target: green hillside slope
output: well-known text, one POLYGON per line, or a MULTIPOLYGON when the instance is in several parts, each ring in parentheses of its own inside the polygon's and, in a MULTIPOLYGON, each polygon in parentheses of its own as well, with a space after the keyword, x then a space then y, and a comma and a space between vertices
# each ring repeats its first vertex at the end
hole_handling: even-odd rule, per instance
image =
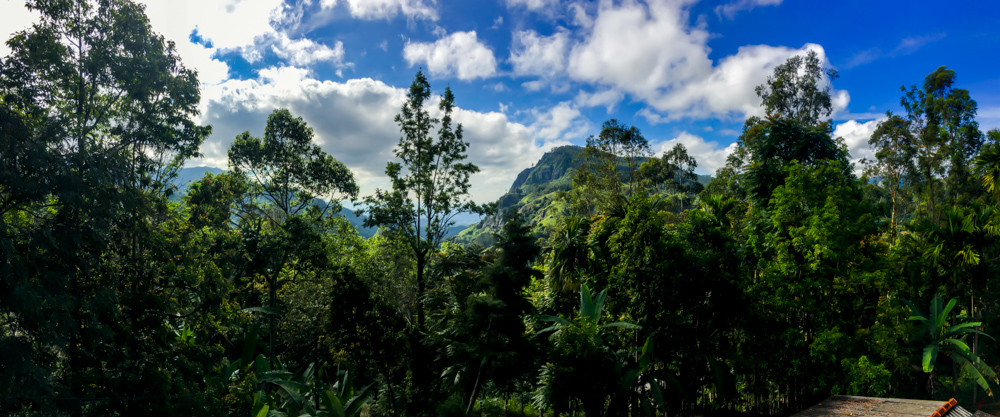
MULTIPOLYGON (((509 191, 500 198, 500 214, 514 208, 525 216, 526 222, 538 231, 554 226, 554 222, 566 212, 566 203, 561 194, 570 190, 572 186, 573 172, 580 164, 578 157, 584 148, 577 146, 562 146, 545 153, 535 165, 522 171, 516 178, 509 191)), ((464 245, 475 244, 487 246, 493 243, 493 234, 500 230, 500 216, 488 216, 478 223, 468 226, 449 241, 464 245)), ((698 174, 698 182, 706 184, 711 180, 711 176, 698 174)))

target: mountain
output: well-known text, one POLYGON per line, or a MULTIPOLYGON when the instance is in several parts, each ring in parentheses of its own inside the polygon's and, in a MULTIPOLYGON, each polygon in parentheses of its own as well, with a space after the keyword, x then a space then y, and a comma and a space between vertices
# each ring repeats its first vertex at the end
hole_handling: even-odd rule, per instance
MULTIPOLYGON (((570 145, 555 148, 544 154, 536 164, 522 171, 516 178, 509 191, 500 198, 500 214, 512 208, 522 213, 530 226, 543 229, 553 226, 556 220, 566 213, 566 203, 562 197, 562 193, 571 191, 573 172, 580 164, 579 155, 585 148, 570 145)), ((476 244, 487 246, 493 243, 493 234, 499 232, 501 217, 495 215, 486 217, 478 223, 469 226, 450 240, 460 244, 476 244)), ((712 177, 708 175, 698 175, 697 181, 706 186, 712 177)), ((618 169, 624 169, 623 163, 618 169)))
MULTIPOLYGON (((187 192, 187 186, 192 182, 200 180, 207 174, 217 175, 226 171, 218 168, 203 167, 193 167, 180 169, 176 178, 172 181, 177 187, 177 192, 171 196, 171 200, 176 201, 180 201, 187 192)), ((355 228, 362 237, 367 238, 374 236, 378 228, 364 227, 363 223, 365 218, 357 215, 355 211, 347 207, 343 207, 339 214, 343 215, 355 228)), ((469 226, 463 225, 457 225, 448 229, 445 236, 447 238, 453 237, 469 226)), ((475 220, 479 217, 472 218, 467 216, 460 219, 466 221, 475 220)), ((319 200, 317 204, 324 206, 326 202, 319 200)))
MULTIPOLYGON (((551 225, 565 209, 565 202, 560 198, 562 193, 571 190, 573 170, 579 165, 578 155, 583 151, 582 147, 569 145, 555 148, 544 154, 540 160, 531 167, 524 170, 517 176, 509 191, 500 198, 500 214, 512 208, 523 213, 529 224, 537 227, 551 225)), ((470 226, 451 239, 454 243, 489 245, 493 242, 493 234, 499 231, 501 217, 493 214, 470 226)))

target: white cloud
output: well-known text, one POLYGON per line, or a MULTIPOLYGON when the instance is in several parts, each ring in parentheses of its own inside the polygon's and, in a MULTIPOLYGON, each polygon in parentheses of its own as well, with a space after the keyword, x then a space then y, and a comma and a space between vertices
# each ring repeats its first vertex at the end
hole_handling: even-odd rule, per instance
POLYGON ((496 60, 492 51, 477 39, 476 31, 456 32, 440 39, 433 43, 409 42, 404 47, 403 55, 410 66, 420 63, 426 65, 431 75, 441 77, 455 76, 460 79, 465 80, 490 77, 496 74, 496 60))
POLYGON ((642 108, 635 114, 646 119, 648 123, 654 125, 667 122, 667 120, 661 115, 654 112, 647 108, 642 108))
POLYGON ((727 146, 721 146, 718 142, 712 141, 706 141, 700 137, 683 131, 676 137, 672 139, 664 141, 651 141, 650 145, 656 155, 661 155, 678 144, 683 144, 687 150, 688 154, 696 159, 698 166, 695 171, 704 174, 714 175, 717 170, 725 165, 727 157, 735 150, 737 145, 734 143, 727 146))
POLYGON ((506 6, 512 8, 519 7, 523 7, 529 10, 536 11, 548 8, 559 4, 560 0, 506 0, 506 6))
POLYGON ((914 52, 924 46, 930 43, 943 39, 947 34, 942 33, 938 33, 932 35, 908 37, 901 40, 900 42, 890 55, 892 56, 901 55, 906 55, 914 52))
POLYGON ((560 30, 549 36, 542 36, 532 30, 514 32, 509 60, 513 67, 514 74, 520 76, 532 75, 550 78, 562 73, 565 69, 566 54, 570 36, 566 30, 560 30))
POLYGON ((211 41, 215 49, 235 49, 253 43, 256 37, 275 32, 270 21, 282 10, 283 0, 234 1, 230 0, 175 0, 170 2, 154 1, 146 1, 146 12, 154 29, 178 43, 187 42, 192 31, 196 29, 203 38, 211 41))
MULTIPOLYGON (((184 65, 198 72, 200 81, 204 83, 216 83, 228 78, 229 66, 221 61, 211 57, 219 49, 237 48, 253 43, 255 37, 274 32, 270 22, 273 15, 282 6, 282 0, 259 0, 242 2, 230 0, 176 0, 172 1, 144 1, 152 29, 174 43, 184 65), (195 29, 205 39, 211 41, 212 47, 196 44, 188 39, 195 29)), ((28 12, 21 0, 2 0, 0 4, 0 26, 11 33, 26 28, 39 17, 37 12, 28 12)), ((0 56, 9 53, 5 44, 0 46, 0 56)), ((0 33, 5 42, 10 33, 0 33)))
POLYGON ((720 5, 715 7, 714 11, 720 18, 725 17, 732 20, 738 12, 752 9, 759 6, 779 5, 783 0, 736 0, 726 4, 720 5))
POLYGON ((589 15, 584 5, 578 3, 574 3, 568 6, 568 12, 570 16, 569 22, 570 21, 572 25, 588 29, 592 27, 594 22, 592 18, 589 15))
POLYGON ((617 7, 610 3, 602 3, 588 37, 573 47, 569 59, 569 74, 577 80, 615 85, 629 92, 647 94, 666 87, 677 86, 702 74, 710 73, 712 68, 706 44, 710 34, 701 27, 689 28, 687 24, 688 12, 682 5, 669 3, 665 0, 655 0, 646 5, 635 3, 624 3, 617 7))
MULTIPOLYGON (((288 108, 294 115, 303 117, 316 132, 315 140, 328 153, 344 163, 355 172, 364 194, 372 193, 375 187, 388 187, 384 171, 386 162, 394 159, 393 150, 399 139, 399 128, 393 120, 405 100, 406 89, 393 87, 372 79, 352 79, 344 82, 322 81, 312 78, 310 69, 291 67, 261 69, 259 78, 248 80, 231 80, 203 89, 200 123, 213 125, 213 133, 200 148, 204 158, 187 162, 189 166, 206 165, 225 168, 227 148, 236 135, 246 129, 256 136, 261 135, 268 115, 276 108, 288 108)), ((503 194, 521 170, 529 166, 558 141, 540 145, 534 141, 534 129, 511 121, 501 112, 477 112, 456 108, 454 115, 455 121, 463 124, 470 162, 477 164, 482 172, 471 177, 473 198, 479 201, 493 200, 503 194)), ((463 97, 456 97, 460 105, 463 97)))
POLYGON ((560 103, 545 111, 540 111, 536 109, 531 110, 534 120, 530 128, 535 137, 539 138, 546 142, 559 141, 567 142, 573 139, 580 139, 592 128, 589 120, 582 115, 578 108, 567 101, 560 103))
POLYGON ((490 89, 494 91, 495 92, 501 92, 508 91, 509 89, 504 83, 500 82, 493 84, 484 85, 484 88, 490 89))
MULTIPOLYGON (((514 32, 509 60, 515 76, 537 76, 521 85, 533 92, 549 85, 555 90, 567 91, 571 81, 589 84, 599 90, 617 91, 649 106, 638 113, 655 123, 687 118, 738 118, 763 114, 754 87, 764 83, 775 67, 793 56, 815 50, 826 63, 825 49, 815 44, 806 44, 800 48, 760 45, 742 46, 735 54, 721 58, 717 63, 710 59, 707 43, 712 37, 701 18, 695 25, 690 24, 690 1, 650 0, 644 3, 633 1, 618 2, 604 1, 597 4, 571 4, 569 8, 570 21, 581 28, 572 33, 560 27, 551 36, 542 36, 533 31, 514 32)), ((834 112, 844 112, 851 98, 845 90, 833 90, 834 112)), ((581 100, 580 105, 591 105, 581 100)))
POLYGON ((605 106, 609 114, 613 111, 614 107, 624 98, 624 94, 620 91, 612 88, 601 91, 590 93, 581 90, 577 95, 574 100, 580 106, 588 107, 605 106))
MULTIPOLYGON (((792 56, 814 51, 818 53, 821 60, 825 61, 825 54, 823 48, 814 44, 808 44, 799 49, 761 45, 739 47, 737 54, 726 57, 716 66, 707 72, 707 76, 691 79, 686 83, 657 96, 649 96, 645 99, 657 110, 668 114, 668 119, 674 120, 683 117, 704 118, 712 116, 725 117, 734 113, 741 117, 764 115, 759 99, 754 90, 755 86, 763 84, 776 66, 783 63, 792 56)), ((842 112, 848 105, 850 98, 847 90, 832 90, 834 113, 842 112)), ((824 80, 824 86, 829 85, 829 80, 824 80)))
POLYGON ((337 66, 344 66, 345 51, 342 42, 338 40, 332 48, 305 38, 294 40, 289 39, 286 34, 281 33, 276 36, 275 42, 270 46, 273 52, 292 66, 309 66, 321 62, 325 62, 333 64, 337 66))
POLYGON ((839 137, 843 138, 848 148, 851 162, 855 164, 856 170, 860 170, 860 161, 865 158, 872 160, 875 156, 873 151, 868 142, 880 122, 885 120, 884 114, 882 118, 862 123, 852 120, 837 124, 832 134, 833 137, 839 137))
MULTIPOLYGON (((352 17, 368 20, 385 19, 391 19, 401 13, 409 19, 437 20, 439 16, 435 8, 427 4, 422 0, 344 0, 352 17)), ((321 8, 327 9, 332 8, 338 4, 338 0, 321 0, 321 8)))

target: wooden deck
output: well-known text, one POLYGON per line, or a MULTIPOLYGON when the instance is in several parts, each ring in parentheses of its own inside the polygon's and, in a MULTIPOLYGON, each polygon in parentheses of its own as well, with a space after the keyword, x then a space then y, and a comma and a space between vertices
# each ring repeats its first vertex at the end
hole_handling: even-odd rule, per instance
MULTIPOLYGON (((949 402, 943 401, 936 401, 848 396, 833 396, 794 415, 794 417, 930 417, 949 402)), ((972 417, 972 414, 957 405, 948 410, 943 417, 972 417)))

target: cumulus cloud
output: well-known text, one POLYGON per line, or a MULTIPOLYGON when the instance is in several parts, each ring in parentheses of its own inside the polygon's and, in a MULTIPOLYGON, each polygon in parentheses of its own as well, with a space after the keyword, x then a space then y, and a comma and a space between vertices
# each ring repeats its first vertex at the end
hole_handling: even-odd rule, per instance
POLYGON ((707 141, 700 137, 690 133, 683 131, 675 138, 663 141, 652 141, 650 145, 656 155, 661 155, 678 144, 683 144, 689 154, 696 159, 698 166, 695 171, 702 174, 714 175, 717 170, 725 165, 727 157, 737 148, 735 143, 725 146, 721 146, 718 142, 712 141, 707 141))
MULTIPOLYGON (((226 168, 226 150, 237 134, 245 130, 256 136, 261 135, 268 115, 276 108, 288 108, 294 115, 303 117, 316 133, 315 141, 328 153, 344 163, 355 172, 364 194, 372 193, 376 187, 389 187, 384 172, 386 162, 394 159, 392 151, 399 141, 399 128, 393 120, 405 100, 406 91, 368 78, 336 82, 313 79, 309 69, 291 67, 261 69, 258 79, 232 80, 203 88, 200 123, 213 125, 213 133, 202 146, 203 159, 189 161, 188 166, 205 165, 226 168)), ((501 112, 477 112, 457 107, 453 115, 456 123, 462 123, 469 146, 469 161, 478 165, 482 172, 472 176, 472 194, 477 201, 490 201, 502 195, 520 172, 558 142, 538 144, 533 137, 538 128, 514 122, 501 112)))
POLYGON ((524 76, 530 75, 545 77, 553 77, 565 71, 565 64, 569 35, 567 31, 561 30, 549 36, 542 36, 533 30, 514 32, 509 60, 513 67, 513 75, 524 76))
POLYGON ((571 139, 578 139, 583 137, 591 127, 589 120, 583 116, 578 108, 567 101, 560 103, 545 111, 534 109, 530 112, 534 119, 530 128, 535 137, 541 139, 547 143, 555 141, 560 141, 567 145, 571 139))
POLYGON ((715 7, 714 10, 720 19, 724 17, 732 20, 738 12, 752 9, 759 6, 779 5, 783 0, 736 0, 731 2, 721 5, 715 7))
POLYGON ((345 66, 344 61, 345 53, 343 42, 337 41, 332 48, 306 38, 294 40, 289 39, 286 34, 282 33, 277 35, 275 41, 271 46, 273 52, 292 66, 309 66, 321 62, 325 62, 333 64, 337 66, 345 66))
MULTIPOLYGON (((551 36, 542 36, 532 31, 515 32, 510 57, 514 75, 538 77, 521 85, 534 91, 558 79, 566 86, 568 80, 590 84, 601 90, 620 92, 648 105, 640 114, 655 123, 687 118, 738 118, 763 114, 753 87, 764 83, 775 67, 793 56, 815 51, 826 62, 825 50, 817 44, 807 44, 799 48, 779 46, 755 45, 740 47, 736 54, 724 57, 716 63, 709 57, 708 40, 712 37, 703 21, 691 26, 689 13, 690 3, 665 0, 651 0, 644 2, 601 2, 596 5, 572 4, 569 9, 572 20, 581 29, 571 34, 564 28, 560 28, 551 36)), ((846 109, 850 98, 846 91, 834 90, 835 113, 846 109)))
POLYGON ((702 27, 689 28, 687 24, 688 12, 681 6, 659 0, 646 5, 635 3, 624 3, 617 6, 610 3, 604 3, 598 13, 589 34, 584 41, 573 46, 569 59, 569 74, 577 80, 615 85, 634 93, 654 91, 667 87, 679 85, 698 76, 711 71, 712 65, 706 44, 710 34, 702 27))
POLYGON ((468 32, 455 32, 432 43, 416 42, 406 42, 403 53, 404 59, 412 66, 416 64, 426 65, 432 76, 447 77, 454 76, 463 80, 492 77, 496 72, 496 60, 492 51, 477 39, 477 35, 475 31, 468 32))
MULTIPOLYGON (((216 83, 227 79, 229 70, 228 65, 212 56, 220 49, 239 48, 254 42, 255 37, 275 32, 270 23, 273 14, 281 8, 283 0, 260 0, 241 2, 229 0, 176 0, 172 1, 142 1, 146 8, 146 13, 154 30, 175 43, 177 51, 186 67, 196 70, 202 83, 216 83), (204 39, 210 41, 212 47, 193 42, 188 38, 196 31, 204 39)), ((28 12, 21 0, 0 1, 0 33, 5 41, 11 33, 24 29, 39 18, 38 12, 28 12)), ((0 55, 7 55, 10 51, 0 41, 0 55)))
MULTIPOLYGON (((439 16, 435 8, 429 5, 422 0, 343 0, 352 17, 368 20, 385 19, 392 19, 401 13, 409 19, 437 20, 439 16)), ((336 0, 321 0, 321 8, 328 9, 333 8, 340 2, 336 0)))
POLYGON ((862 123, 852 120, 837 124, 832 135, 834 137, 839 137, 843 138, 848 148, 851 162, 855 164, 856 170, 860 171, 860 161, 863 159, 873 160, 875 157, 874 152, 868 142, 880 122, 886 119, 884 116, 882 118, 862 123))

